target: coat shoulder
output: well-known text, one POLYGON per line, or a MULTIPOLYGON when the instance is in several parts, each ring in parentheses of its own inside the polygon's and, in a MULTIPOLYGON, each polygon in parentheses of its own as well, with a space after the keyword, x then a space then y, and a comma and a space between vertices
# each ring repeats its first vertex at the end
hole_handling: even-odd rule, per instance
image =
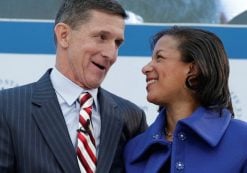
POLYGON ((124 131, 126 135, 126 138, 131 138, 142 132, 147 128, 147 124, 145 112, 138 106, 134 103, 124 98, 110 92, 101 88, 100 87, 99 93, 100 91, 100 95, 106 99, 107 99, 107 102, 115 105, 118 113, 117 117, 118 116, 120 116, 124 123, 124 131))
POLYGON ((101 88, 101 92, 105 94, 104 95, 108 98, 110 98, 119 105, 122 107, 120 108, 126 108, 131 107, 132 109, 130 110, 143 111, 138 105, 129 100, 127 100, 127 99, 117 95, 111 92, 101 88))
POLYGON ((246 142, 247 142, 247 122, 237 119, 232 119, 229 124, 229 131, 233 132, 231 133, 236 133, 241 136, 243 135, 243 137, 246 137, 245 140, 246 138, 246 142))

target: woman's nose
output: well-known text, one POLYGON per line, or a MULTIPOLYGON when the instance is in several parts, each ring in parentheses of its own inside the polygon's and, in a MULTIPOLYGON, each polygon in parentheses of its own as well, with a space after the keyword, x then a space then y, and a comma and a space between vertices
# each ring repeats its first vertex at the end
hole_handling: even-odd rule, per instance
POLYGON ((152 70, 151 62, 149 62, 149 63, 145 65, 142 69, 142 73, 145 75, 152 70))

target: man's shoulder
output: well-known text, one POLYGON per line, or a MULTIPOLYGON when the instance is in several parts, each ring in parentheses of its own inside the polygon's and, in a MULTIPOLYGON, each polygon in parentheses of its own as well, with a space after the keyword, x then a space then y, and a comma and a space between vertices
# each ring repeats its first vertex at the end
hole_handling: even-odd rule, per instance
POLYGON ((0 94, 3 95, 10 95, 16 93, 18 93, 26 91, 26 92, 31 89, 34 84, 35 83, 30 83, 28 84, 22 85, 11 88, 8 88, 0 90, 0 94))
MULTIPOLYGON (((106 98, 107 102, 113 105, 115 104, 117 116, 121 117, 124 121, 126 126, 125 127, 129 130, 125 130, 131 132, 130 136, 132 137, 143 131, 147 128, 146 116, 144 110, 142 110, 139 106, 132 102, 120 96, 114 94, 101 88, 100 88, 99 92, 104 92, 104 94, 101 93, 102 96, 106 98)), ((106 103, 103 105, 107 106, 106 103)))
POLYGON ((102 88, 100 88, 100 92, 103 93, 104 97, 107 97, 105 98, 110 99, 118 105, 124 108, 125 107, 131 107, 138 110, 142 110, 141 109, 138 105, 131 101, 126 98, 123 97, 113 93, 109 91, 102 88))
POLYGON ((12 88, 8 88, 6 89, 0 90, 0 96, 11 96, 11 95, 13 96, 17 94, 20 95, 25 94, 27 95, 32 92, 35 87, 35 86, 39 85, 38 88, 43 88, 47 85, 51 83, 50 80, 49 74, 50 74, 51 69, 49 69, 38 81, 32 82, 25 84, 17 86, 12 88))

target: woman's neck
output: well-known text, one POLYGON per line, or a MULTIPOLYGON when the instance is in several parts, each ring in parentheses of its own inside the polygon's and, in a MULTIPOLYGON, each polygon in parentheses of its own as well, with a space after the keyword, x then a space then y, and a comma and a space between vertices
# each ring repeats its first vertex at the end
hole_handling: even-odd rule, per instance
POLYGON ((189 117, 195 110, 199 105, 198 103, 189 102, 186 104, 187 103, 182 104, 178 104, 166 105, 166 118, 167 123, 166 124, 166 136, 169 136, 170 140, 171 138, 171 137, 174 132, 177 122, 182 119, 189 117))

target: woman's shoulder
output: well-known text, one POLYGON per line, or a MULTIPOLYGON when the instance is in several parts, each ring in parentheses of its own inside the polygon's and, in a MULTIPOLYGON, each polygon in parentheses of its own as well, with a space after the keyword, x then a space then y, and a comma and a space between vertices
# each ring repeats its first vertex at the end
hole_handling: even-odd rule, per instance
POLYGON ((230 124, 231 124, 237 127, 247 128, 247 122, 239 119, 233 118, 232 117, 230 124))
POLYGON ((225 137, 226 136, 228 136, 228 138, 230 141, 234 141, 234 142, 239 144, 237 145, 239 145, 243 144, 241 145, 247 146, 247 122, 237 119, 233 119, 235 118, 231 119, 228 127, 226 131, 225 137))

